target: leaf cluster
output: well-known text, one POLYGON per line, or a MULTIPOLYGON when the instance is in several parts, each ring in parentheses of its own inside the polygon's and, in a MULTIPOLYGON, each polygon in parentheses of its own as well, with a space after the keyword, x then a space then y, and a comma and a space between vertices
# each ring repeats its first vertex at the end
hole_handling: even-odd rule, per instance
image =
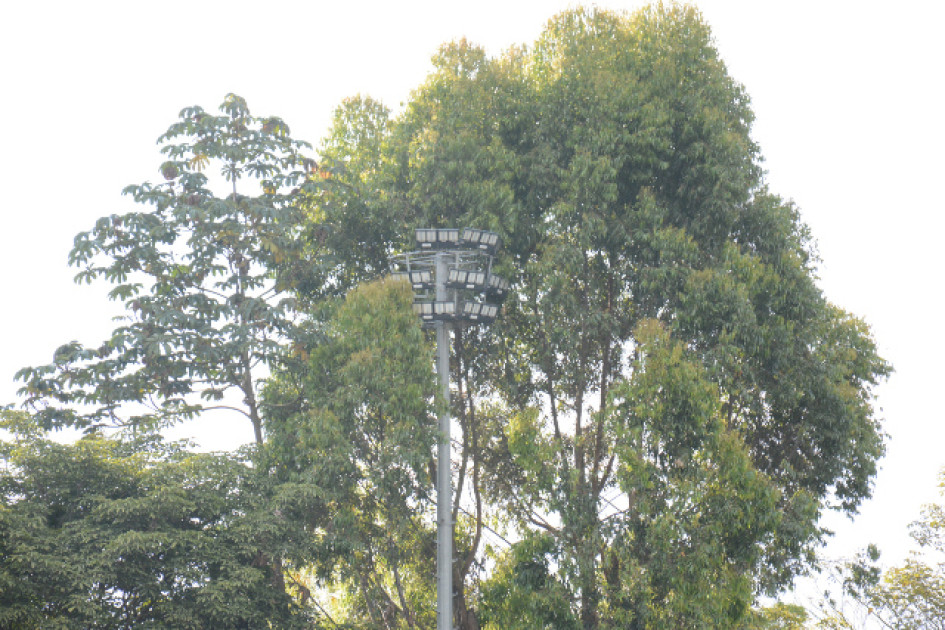
POLYGON ((1 444, 4 466, 0 479, 0 623, 5 628, 112 628, 205 627, 258 628, 274 622, 287 629, 302 621, 297 603, 272 586, 268 558, 288 552, 297 536, 269 512, 265 486, 242 457, 189 453, 180 446, 153 439, 133 442, 88 436, 69 446, 41 439, 1 444))
POLYGON ((431 461, 435 440, 435 382, 432 370, 432 348, 412 309, 412 288, 404 282, 389 279, 360 286, 335 308, 326 325, 324 339, 307 350, 307 365, 300 371, 286 369, 275 374, 266 389, 265 401, 267 438, 266 461, 278 479, 316 491, 319 500, 313 513, 301 517, 310 519, 319 553, 314 568, 319 579, 346 592, 343 618, 381 628, 384 623, 416 624, 433 615, 429 562, 434 552, 434 532, 428 517, 433 506, 431 461))

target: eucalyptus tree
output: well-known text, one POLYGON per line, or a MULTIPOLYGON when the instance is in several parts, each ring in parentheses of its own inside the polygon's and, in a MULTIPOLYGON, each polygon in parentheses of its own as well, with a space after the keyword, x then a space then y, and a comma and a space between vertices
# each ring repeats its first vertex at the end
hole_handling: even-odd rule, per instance
POLYGON ((544 587, 541 597, 561 596, 583 627, 729 627, 742 618, 758 592, 775 592, 806 568, 823 533, 816 524, 824 508, 851 512, 866 497, 884 445, 870 390, 888 371, 864 323, 829 302, 816 284, 815 249, 796 208, 765 189, 759 149, 751 139, 752 114, 746 92, 729 76, 697 11, 684 6, 656 6, 628 15, 596 10, 571 10, 552 19, 536 43, 492 58, 465 40, 446 45, 434 58, 434 71, 396 118, 369 98, 345 102, 323 152, 322 166, 340 172, 345 194, 313 195, 310 234, 373 234, 377 259, 403 246, 415 226, 477 225, 501 233, 505 255, 499 272, 515 281, 502 315, 488 330, 456 332, 456 413, 460 428, 456 477, 458 620, 463 628, 504 626, 494 595, 498 579, 510 590, 544 587), (483 554, 483 528, 490 522, 508 527, 521 537, 490 576, 483 554), (546 578, 515 581, 516 567, 531 574, 545 567, 546 578), (356 220, 379 229, 352 230, 356 220))

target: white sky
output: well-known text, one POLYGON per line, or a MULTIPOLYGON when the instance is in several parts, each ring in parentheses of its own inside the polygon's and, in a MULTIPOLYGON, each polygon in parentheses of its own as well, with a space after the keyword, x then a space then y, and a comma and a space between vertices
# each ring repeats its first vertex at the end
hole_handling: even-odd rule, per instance
MULTIPOLYGON (((548 18, 573 3, 548 0, 284 2, 215 1, 89 2, 6 2, 0 10, 0 119, 4 126, 0 156, 0 269, 4 270, 0 311, 0 404, 14 400, 13 373, 21 366, 46 363, 57 345, 75 338, 93 344, 105 337, 117 308, 106 301, 104 286, 75 286, 65 260, 73 237, 101 216, 133 209, 119 191, 128 184, 159 179, 156 139, 188 104, 214 110, 228 91, 245 96, 254 114, 283 116, 295 137, 315 143, 325 135, 332 110, 346 95, 371 94, 395 109, 430 71, 429 59, 440 43, 464 36, 495 54, 512 44, 533 42, 548 18)), ((828 552, 847 555, 871 541, 878 542, 889 560, 901 558, 907 546, 906 528, 924 502, 937 499, 936 473, 945 463, 940 357, 945 356, 941 326, 943 201, 934 191, 940 186, 945 140, 941 98, 945 5, 933 2, 703 0, 698 2, 732 75, 748 88, 756 118, 754 134, 765 156, 770 188, 797 203, 819 244, 821 285, 832 301, 866 319, 896 372, 878 394, 890 441, 873 498, 855 521, 831 521, 840 533, 828 552)), ((199 439, 221 448, 252 439, 247 422, 244 435, 223 423, 203 429, 199 439)), ((618 0, 597 3, 611 9, 634 9, 644 3, 618 0)))

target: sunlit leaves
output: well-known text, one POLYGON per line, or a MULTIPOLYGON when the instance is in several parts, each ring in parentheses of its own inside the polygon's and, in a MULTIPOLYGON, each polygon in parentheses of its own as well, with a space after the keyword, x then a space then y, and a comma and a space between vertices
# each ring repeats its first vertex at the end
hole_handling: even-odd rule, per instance
MULTIPOLYGON (((850 596, 856 606, 844 606, 832 599, 827 599, 816 613, 823 613, 819 628, 849 628, 858 614, 874 623, 895 630, 918 628, 945 629, 945 507, 939 503, 925 506, 920 519, 912 524, 910 534, 919 547, 902 564, 883 570, 878 563, 880 551, 872 544, 854 560, 839 566, 838 575, 842 578, 845 595, 850 596)), ((945 471, 940 476, 940 487, 945 488, 945 471)))
MULTIPOLYGON (((494 58, 466 40, 446 44, 400 116, 366 96, 347 100, 338 109, 318 162, 305 156, 281 119, 252 117, 243 99, 229 95, 217 115, 188 107, 165 135, 159 181, 125 189, 146 211, 104 218, 76 240, 71 259, 82 283, 104 278, 127 308, 127 318, 99 348, 62 345, 52 364, 20 373, 40 427, 163 423, 198 414, 236 391, 261 440, 263 418, 269 437, 257 466, 278 482, 279 511, 311 535, 310 574, 342 591, 341 618, 355 627, 426 626, 431 612, 431 488, 434 400, 430 347, 411 310, 409 287, 367 282, 387 273, 392 255, 411 246, 412 229, 429 226, 474 226, 499 232, 505 245, 495 271, 513 280, 502 314, 491 328, 456 330, 453 358, 457 436, 457 611, 464 629, 479 627, 732 628, 744 620, 758 592, 775 592, 806 566, 821 535, 816 519, 830 505, 851 512, 866 495, 883 444, 870 390, 889 371, 863 323, 826 301, 815 281, 816 254, 796 208, 765 190, 745 92, 729 76, 696 9, 660 4, 631 15, 576 9, 552 19, 533 48, 516 48, 494 58), (506 549, 482 552, 483 530, 488 522, 519 535, 506 549), (258 405, 258 367, 275 370, 258 405)), ((120 539, 129 554, 147 542, 134 533, 120 539)), ((9 427, 30 431, 22 416, 9 415, 9 427)), ((282 575, 304 575, 299 565, 282 575)))
POLYGON ((413 295, 409 285, 391 279, 362 285, 349 293, 329 317, 320 342, 305 350, 303 363, 279 371, 267 387, 265 401, 268 440, 267 459, 280 479, 317 489, 323 508, 306 516, 318 530, 316 540, 321 553, 314 567, 319 576, 332 576, 338 588, 346 591, 351 609, 337 613, 343 618, 377 627, 381 619, 416 620, 432 616, 432 583, 425 565, 432 556, 432 531, 426 518, 432 504, 431 455, 435 438, 434 396, 436 391, 432 368, 432 349, 412 309, 413 295))

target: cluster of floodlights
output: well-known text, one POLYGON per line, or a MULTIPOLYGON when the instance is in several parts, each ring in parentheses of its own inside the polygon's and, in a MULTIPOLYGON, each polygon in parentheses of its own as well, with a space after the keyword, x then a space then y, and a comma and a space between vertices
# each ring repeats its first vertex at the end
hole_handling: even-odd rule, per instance
POLYGON ((493 232, 469 228, 459 229, 452 228, 440 229, 416 229, 416 239, 421 251, 400 255, 398 263, 402 270, 393 275, 409 282, 416 292, 414 310, 426 324, 441 321, 472 324, 487 324, 494 321, 499 311, 499 304, 506 297, 509 286, 508 281, 492 273, 492 260, 499 246, 499 236, 493 232))
POLYGON ((436 301, 432 302, 414 302, 414 311, 425 321, 431 322, 440 320, 445 321, 456 321, 472 323, 492 323, 498 314, 499 306, 493 304, 474 301, 436 301), (461 308, 457 309, 458 304, 461 308))
POLYGON ((472 248, 481 250, 493 256, 499 245, 499 236, 494 232, 470 228, 465 228, 461 230, 454 228, 425 228, 416 230, 416 240, 422 250, 448 250, 460 248, 472 248))

